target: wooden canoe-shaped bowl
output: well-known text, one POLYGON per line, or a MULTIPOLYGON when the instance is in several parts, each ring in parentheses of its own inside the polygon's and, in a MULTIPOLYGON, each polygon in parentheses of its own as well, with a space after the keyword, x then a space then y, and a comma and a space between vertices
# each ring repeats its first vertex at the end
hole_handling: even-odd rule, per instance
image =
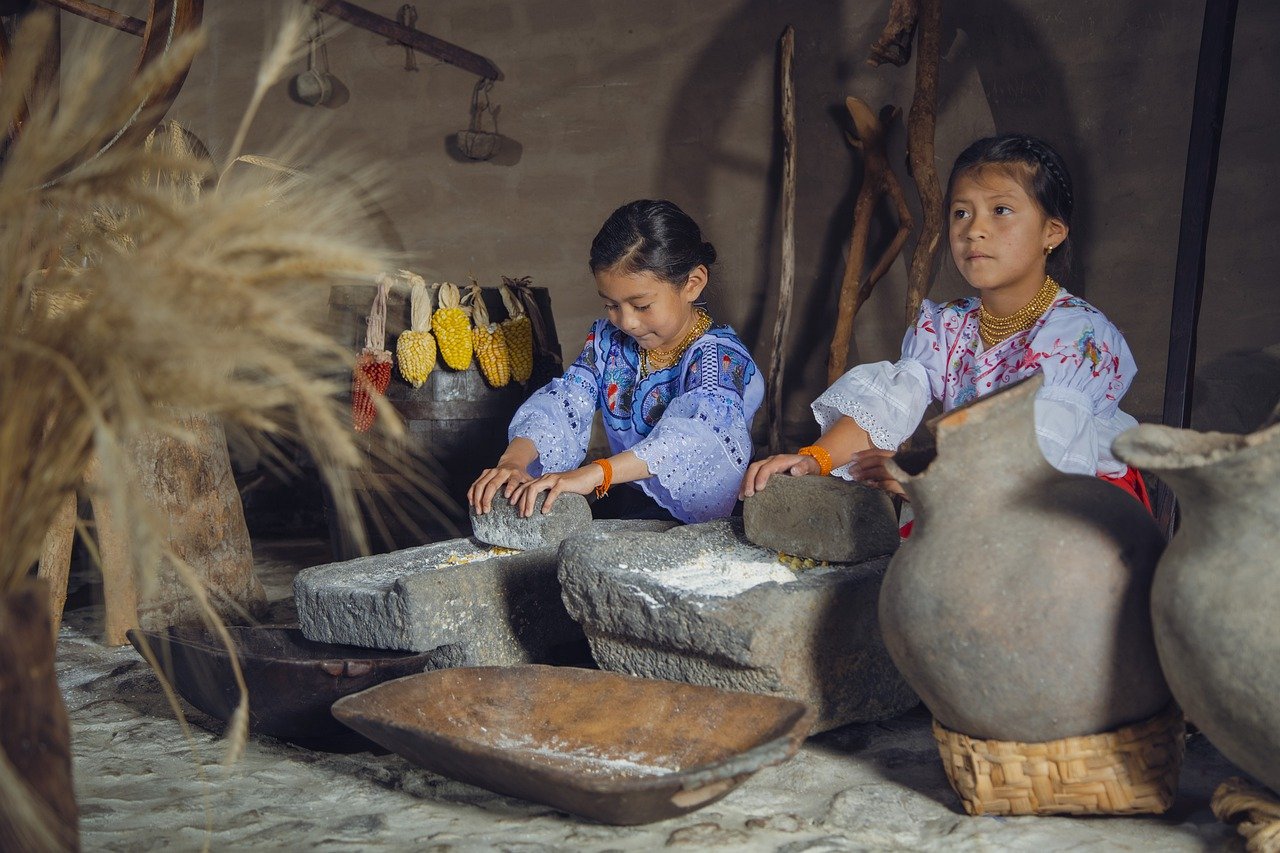
POLYGON ((533 665, 444 669, 401 678, 338 700, 332 714, 370 739, 431 771, 506 795, 542 803, 564 811, 606 823, 624 825, 648 823, 687 813, 718 800, 762 767, 779 763, 793 756, 809 732, 813 712, 804 704, 786 699, 578 668, 533 665))
MULTIPOLYGON (((249 730, 287 740, 322 741, 331 738, 350 738, 350 730, 334 719, 330 711, 333 701, 384 681, 423 671, 428 655, 311 642, 297 628, 232 626, 227 629, 235 645, 249 696, 249 730)), ((234 712, 240 697, 228 650, 216 633, 200 627, 172 627, 162 631, 129 630, 127 636, 145 659, 144 642, 175 690, 194 707, 215 718, 226 720, 234 712)))

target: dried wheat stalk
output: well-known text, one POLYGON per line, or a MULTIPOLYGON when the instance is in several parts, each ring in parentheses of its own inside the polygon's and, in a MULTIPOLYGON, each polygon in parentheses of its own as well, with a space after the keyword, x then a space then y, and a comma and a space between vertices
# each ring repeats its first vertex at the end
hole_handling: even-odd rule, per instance
MULTIPOLYGON (((183 416, 213 416, 249 435, 295 438, 310 450, 347 517, 356 517, 350 476, 363 462, 340 402, 354 355, 301 313, 298 306, 321 301, 336 280, 368 280, 391 264, 351 227, 361 219, 361 201, 326 177, 353 174, 350 164, 311 165, 305 178, 284 173, 264 182, 261 173, 230 169, 244 133, 222 169, 181 146, 122 142, 89 159, 82 155, 126 122, 147 95, 167 85, 185 69, 202 42, 198 36, 182 39, 120 91, 104 91, 100 50, 65 73, 59 106, 35 104, 0 166, 0 401, 0 593, 18 586, 39 557, 46 530, 82 478, 91 455, 102 466, 98 481, 130 523, 131 549, 142 577, 168 555, 135 491, 130 442, 155 431, 180 436, 183 416)), ((15 38, 0 86, 0 124, 21 116, 51 26, 47 16, 31 15, 15 38)), ((291 17, 257 82, 246 124, 266 88, 277 82, 302 23, 291 17)), ((25 799, 9 775, 0 771, 0 813, 21 823, 25 799)), ((399 423, 387 406, 378 421, 394 431, 399 423)), ((243 745, 244 706, 232 739, 243 745)))

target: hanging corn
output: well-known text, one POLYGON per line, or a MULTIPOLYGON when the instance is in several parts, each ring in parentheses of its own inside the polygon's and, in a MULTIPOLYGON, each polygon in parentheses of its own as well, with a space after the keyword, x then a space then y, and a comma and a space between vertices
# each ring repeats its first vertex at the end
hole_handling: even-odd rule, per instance
POLYGON ((439 285, 437 297, 439 307, 435 311, 432 317, 432 327, 441 356, 447 366, 455 370, 465 370, 470 366, 472 355, 472 342, 467 313, 461 307, 460 293, 457 286, 448 282, 439 285))
POLYGON ((359 355, 353 372, 352 399, 353 427, 358 432, 364 432, 370 429, 376 417, 375 395, 380 396, 386 391, 391 377, 392 355, 385 348, 385 332, 387 295, 393 280, 388 276, 380 275, 377 282, 377 292, 367 320, 365 347, 359 355))
POLYGON ((411 285, 411 327, 399 334, 396 351, 399 370, 403 378, 415 388, 419 388, 425 382, 435 365, 437 357, 436 341, 429 329, 432 311, 432 305, 430 291, 421 276, 402 270, 402 274, 411 285))
POLYGON ((507 283, 510 279, 505 279, 501 291, 501 298, 510 317, 501 323, 501 329, 505 337, 512 377, 516 382, 523 383, 528 381, 532 373, 533 365, 533 334, 532 323, 523 305, 513 291, 513 286, 507 283))
POLYGON ((507 385, 510 380, 511 374, 507 341, 503 329, 490 321, 480 286, 474 282, 467 291, 474 325, 472 331, 473 347, 483 375, 490 385, 497 388, 507 385))

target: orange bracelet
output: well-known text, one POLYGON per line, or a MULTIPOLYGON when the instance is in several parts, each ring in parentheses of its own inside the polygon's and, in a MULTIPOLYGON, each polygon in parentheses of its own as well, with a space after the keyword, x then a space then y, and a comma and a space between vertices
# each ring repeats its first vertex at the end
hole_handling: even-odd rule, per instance
POLYGON ((611 463, 606 459, 595 459, 592 463, 600 466, 603 471, 603 483, 595 487, 594 493, 597 498, 602 498, 606 496, 611 485, 613 475, 611 463))
POLYGON ((833 466, 831 457, 828 451, 823 447, 816 445, 811 445, 800 448, 797 452, 798 455, 803 455, 811 457, 818 463, 820 476, 826 476, 830 474, 833 466))

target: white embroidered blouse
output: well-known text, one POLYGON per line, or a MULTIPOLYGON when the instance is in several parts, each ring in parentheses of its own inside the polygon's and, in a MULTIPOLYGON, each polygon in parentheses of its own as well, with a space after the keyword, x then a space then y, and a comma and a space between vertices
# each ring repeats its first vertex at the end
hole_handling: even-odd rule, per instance
MULTIPOLYGON (((978 331, 978 297, 968 297, 940 305, 925 299, 915 324, 904 337, 901 360, 856 366, 841 377, 811 405, 823 433, 843 415, 853 419, 868 432, 876 447, 893 450, 915 431, 930 400, 941 400, 945 412, 1038 371, 1044 373, 1044 385, 1036 396, 1035 417, 1038 442, 1047 460, 1061 472, 1118 477, 1126 473, 1128 467, 1111 454, 1111 441, 1138 422, 1118 406, 1132 381, 1137 367, 1121 332, 1089 303, 1061 289, 1049 310, 1030 328, 984 350, 978 331)), ((847 465, 832 472, 851 480, 847 465)))
POLYGON ((580 464, 587 450, 593 413, 599 407, 612 453, 630 450, 646 463, 652 476, 635 484, 682 522, 699 522, 728 516, 734 508, 740 482, 753 453, 749 426, 764 397, 764 382, 749 352, 730 327, 718 323, 688 347, 676 365, 639 377, 639 349, 634 339, 603 318, 594 323, 583 350, 564 375, 535 392, 518 410, 508 430, 509 440, 519 436, 532 439, 539 453, 529 473, 568 471, 580 464))

